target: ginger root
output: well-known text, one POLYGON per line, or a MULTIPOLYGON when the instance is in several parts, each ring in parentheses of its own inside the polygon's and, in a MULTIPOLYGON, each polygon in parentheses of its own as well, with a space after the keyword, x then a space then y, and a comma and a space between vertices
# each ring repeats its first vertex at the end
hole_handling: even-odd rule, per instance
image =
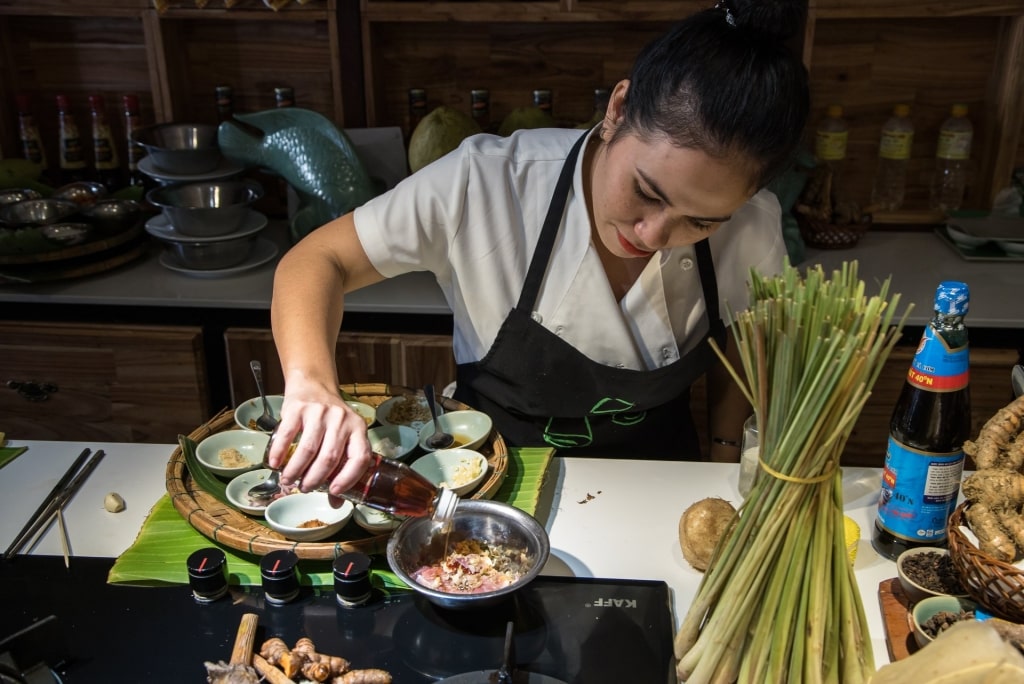
POLYGON ((390 673, 384 670, 376 669, 361 669, 350 671, 334 679, 331 684, 392 684, 392 677, 390 673))
POLYGON ((966 454, 972 457, 978 470, 984 470, 996 468, 1010 470, 1020 470, 1024 462, 1024 442, 1019 443, 1015 438, 1020 433, 1024 417, 1024 394, 1006 406, 998 410, 981 428, 977 440, 973 441, 969 440, 964 443, 963 447, 966 454))

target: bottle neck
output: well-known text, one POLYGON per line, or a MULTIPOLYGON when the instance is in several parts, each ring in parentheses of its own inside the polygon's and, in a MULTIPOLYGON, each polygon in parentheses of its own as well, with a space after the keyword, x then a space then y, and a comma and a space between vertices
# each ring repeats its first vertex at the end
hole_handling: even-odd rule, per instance
POLYGON ((442 487, 435 501, 434 509, 431 517, 434 522, 445 525, 449 524, 453 517, 459 498, 454 491, 446 487, 442 487))

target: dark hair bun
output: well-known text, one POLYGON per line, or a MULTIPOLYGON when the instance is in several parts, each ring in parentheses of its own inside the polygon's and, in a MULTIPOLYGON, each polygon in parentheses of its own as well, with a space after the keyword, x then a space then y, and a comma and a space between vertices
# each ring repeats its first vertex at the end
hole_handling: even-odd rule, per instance
POLYGON ((802 29, 805 12, 805 3, 798 0, 726 0, 722 5, 727 5, 737 28, 759 35, 766 39, 784 41, 794 36, 802 29))

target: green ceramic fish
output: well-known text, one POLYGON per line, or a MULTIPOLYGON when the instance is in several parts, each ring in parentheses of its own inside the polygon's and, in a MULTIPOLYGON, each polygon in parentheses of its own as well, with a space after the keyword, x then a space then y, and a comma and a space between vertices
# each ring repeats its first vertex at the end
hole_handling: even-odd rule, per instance
POLYGON ((295 190, 299 198, 299 207, 292 219, 290 229, 292 240, 297 241, 323 224, 354 209, 375 195, 375 186, 347 136, 325 117, 316 112, 300 108, 281 108, 234 116, 243 125, 231 120, 221 123, 218 130, 218 143, 224 155, 243 163, 268 169, 285 179, 295 190))

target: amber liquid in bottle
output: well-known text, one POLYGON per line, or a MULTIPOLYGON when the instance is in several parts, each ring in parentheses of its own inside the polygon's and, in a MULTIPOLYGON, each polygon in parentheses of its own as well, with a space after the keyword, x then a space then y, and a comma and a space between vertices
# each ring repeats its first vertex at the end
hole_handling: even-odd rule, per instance
POLYGON ((434 516, 439 513, 443 514, 438 503, 443 493, 435 485, 404 463, 387 459, 378 454, 374 454, 372 463, 353 487, 344 494, 345 498, 399 516, 422 517, 434 516))
MULTIPOLYGON (((874 522, 872 545, 881 555, 894 559, 905 550, 923 546, 946 546, 945 525, 956 503, 963 462, 962 444, 969 438, 971 428, 970 395, 966 377, 967 330, 963 323, 963 313, 937 312, 924 335, 930 345, 940 344, 950 354, 963 353, 964 372, 960 381, 944 380, 940 374, 930 379, 938 390, 923 388, 920 382, 914 382, 920 356, 926 345, 923 339, 893 411, 890 427, 890 440, 883 480, 879 515, 874 522), (894 510, 912 511, 930 499, 931 516, 921 515, 899 535, 883 524, 882 510, 889 506, 894 510), (905 486, 909 471, 921 468, 907 461, 908 451, 910 460, 928 465, 928 486, 905 486), (894 466, 891 460, 895 450, 903 460, 894 466), (941 485, 949 490, 948 501, 942 501, 941 485)), ((895 514, 891 517, 893 528, 901 523, 901 516, 895 514)))

